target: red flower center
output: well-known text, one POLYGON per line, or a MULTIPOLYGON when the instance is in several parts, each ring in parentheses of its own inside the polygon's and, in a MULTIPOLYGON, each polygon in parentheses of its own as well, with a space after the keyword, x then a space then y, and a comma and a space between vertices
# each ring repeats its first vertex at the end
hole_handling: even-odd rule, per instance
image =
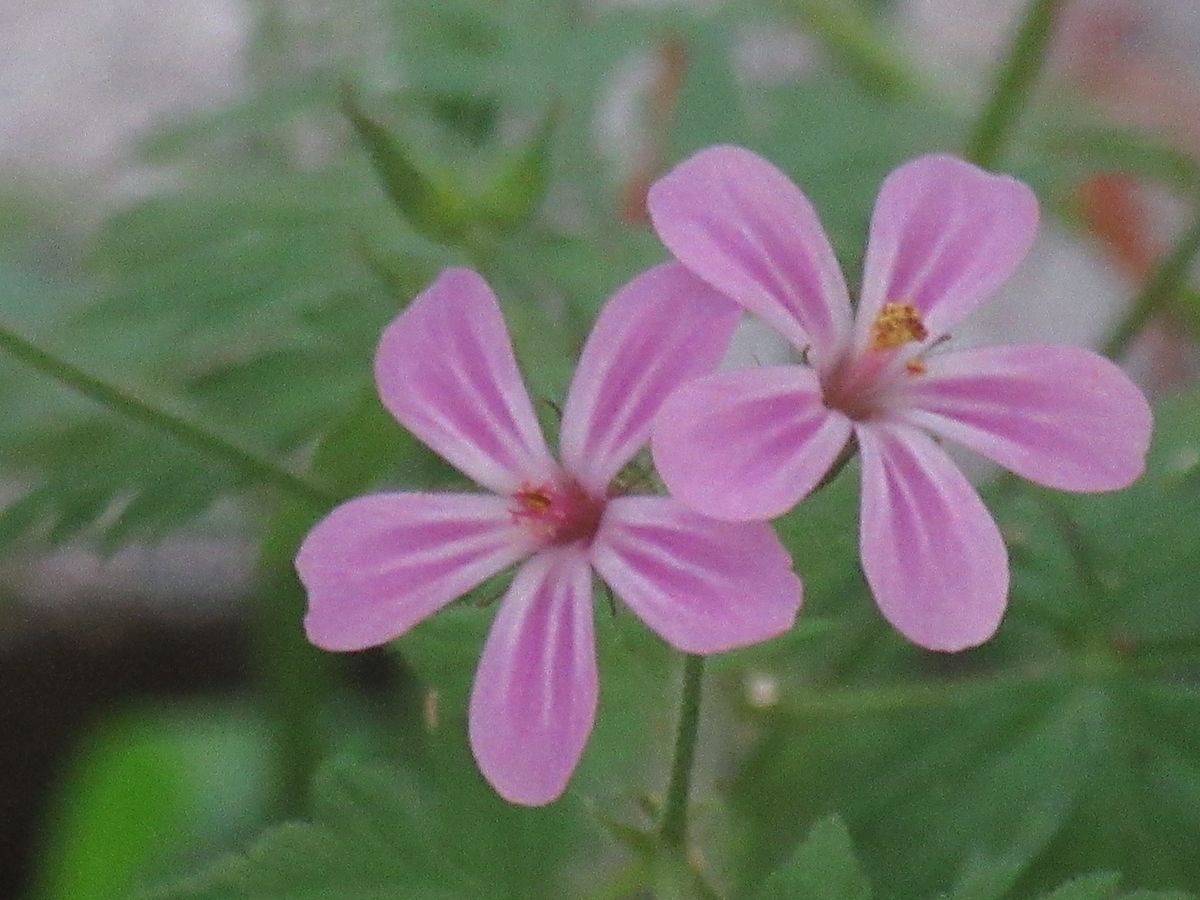
POLYGON ((510 510, 514 522, 523 523, 541 540, 548 544, 561 545, 582 541, 589 544, 597 532, 607 500, 591 495, 573 480, 561 484, 523 485, 512 495, 516 505, 510 510))
POLYGON ((824 401, 829 408, 839 410, 855 421, 869 420, 879 415, 886 406, 888 396, 901 380, 925 375, 927 368, 919 352, 908 357, 902 348, 911 343, 921 344, 929 335, 917 308, 909 303, 886 302, 871 325, 869 341, 865 351, 847 357, 822 379, 824 401))

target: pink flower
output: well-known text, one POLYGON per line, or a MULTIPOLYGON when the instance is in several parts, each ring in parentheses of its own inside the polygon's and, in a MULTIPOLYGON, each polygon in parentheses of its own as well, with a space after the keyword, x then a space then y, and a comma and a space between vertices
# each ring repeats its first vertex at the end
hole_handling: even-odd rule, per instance
POLYGON ((651 187, 648 206, 656 231, 675 257, 707 283, 774 326, 809 363, 716 373, 684 385, 665 402, 653 430, 654 461, 673 496, 705 515, 738 522, 779 516, 809 494, 854 439, 862 459, 860 550, 864 573, 884 616, 911 641, 930 649, 950 651, 980 644, 995 632, 1006 604, 1009 565, 1000 532, 979 497, 933 436, 952 439, 1035 482, 1070 491, 1101 491, 1124 487, 1141 475, 1152 418, 1144 396, 1114 364, 1090 351, 1067 346, 1037 345, 931 352, 949 331, 1012 273, 1032 243, 1038 220, 1037 200, 1026 185, 947 156, 924 156, 897 169, 884 182, 872 216, 861 298, 853 308, 842 273, 811 205, 792 182, 768 162, 743 148, 715 147, 697 153, 651 187))
POLYGON ((594 720, 598 692, 592 610, 592 570, 655 632, 684 652, 708 654, 763 640, 789 629, 801 604, 801 585, 772 529, 764 523, 732 524, 703 518, 667 497, 625 496, 612 485, 616 474, 648 441, 652 418, 670 389, 715 367, 729 342, 740 311, 674 262, 653 268, 623 287, 601 311, 567 396, 561 424, 561 464, 550 455, 521 379, 496 299, 480 275, 465 269, 448 269, 385 330, 374 367, 382 401, 401 424, 490 493, 382 493, 354 499, 336 508, 307 535, 295 562, 310 599, 305 625, 310 641, 326 650, 356 650, 389 641, 501 570, 525 558, 496 613, 475 678, 469 713, 470 743, 482 772, 505 799, 527 805, 544 804, 560 796, 581 754, 594 720))

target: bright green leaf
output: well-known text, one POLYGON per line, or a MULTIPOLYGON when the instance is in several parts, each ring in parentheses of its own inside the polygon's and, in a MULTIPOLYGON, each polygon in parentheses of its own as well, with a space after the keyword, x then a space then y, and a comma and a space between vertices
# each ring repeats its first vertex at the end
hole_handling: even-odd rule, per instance
POLYGON ((814 900, 869 900, 872 894, 870 883, 856 860, 850 836, 840 819, 835 817, 817 823, 811 830, 806 840, 799 846, 786 863, 770 875, 757 895, 760 900, 794 900, 799 897, 814 900))

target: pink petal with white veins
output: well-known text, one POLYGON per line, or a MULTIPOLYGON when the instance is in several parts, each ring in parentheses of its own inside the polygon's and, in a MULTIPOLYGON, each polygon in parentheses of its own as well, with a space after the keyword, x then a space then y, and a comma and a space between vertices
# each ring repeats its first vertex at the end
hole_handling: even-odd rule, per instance
POLYGON ((948 332, 980 303, 988 298, 1012 274, 1032 244, 1038 224, 1038 204, 1035 196, 1025 184, 1008 176, 994 175, 952 156, 934 155, 917 158, 892 172, 883 183, 871 221, 861 301, 856 315, 856 345, 865 346, 874 320, 886 302, 913 304, 919 311, 931 340, 948 332))
POLYGON ((791 365, 721 372, 686 383, 666 400, 655 423, 652 442, 655 464, 673 497, 705 515, 732 521, 763 520, 783 514, 808 494, 821 480, 844 447, 852 431, 848 417, 824 406, 816 373, 802 366, 791 365))
POLYGON ((710 284, 771 324, 799 350, 811 346, 810 357, 819 368, 832 364, 850 333, 850 305, 843 276, 814 208, 792 181, 764 158, 740 147, 720 146, 705 149, 686 160, 652 186, 648 196, 648 211, 661 240, 678 260, 710 284))
POLYGON ((683 382, 713 370, 726 352, 741 310, 675 262, 652 268, 625 285, 603 308, 584 349, 565 403, 560 439, 563 465, 586 487, 599 494, 649 438, 652 419, 671 390, 683 382))
POLYGON ((508 501, 492 495, 397 493, 362 496, 338 506, 307 534, 294 563, 310 599, 304 625, 311 643, 332 651, 356 650, 380 644, 399 636, 432 613, 529 553, 534 548, 526 531, 513 523, 508 501))
POLYGON ((627 497, 611 500, 603 524, 591 548, 592 564, 616 594, 653 630, 682 652, 710 654, 750 644, 778 635, 791 627, 802 601, 802 584, 792 570, 792 561, 770 526, 764 523, 728 523, 702 517, 666 497, 627 497))
POLYGON ((389 325, 381 338, 375 361, 376 380, 383 403, 401 424, 470 478, 499 493, 511 493, 524 483, 543 483, 556 472, 514 359, 511 343, 497 301, 485 281, 473 270, 448 268, 389 325))
POLYGON ((963 444, 1026 478, 1051 487, 1076 491, 1103 491, 1125 487, 1143 473, 1152 425, 1151 409, 1142 393, 1114 363, 1086 349, 1053 345, 1028 345, 969 350, 932 355, 926 360, 927 373, 911 380, 903 401, 912 407, 901 413, 906 420, 963 444))
POLYGON ((593 626, 591 570, 582 551, 557 548, 536 554, 519 570, 492 624, 476 675, 470 703, 469 726, 471 747, 481 771, 499 794, 512 803, 533 806, 546 804, 560 797, 579 760, 594 721, 598 692, 593 626))
POLYGON ((932 650, 955 651, 981 644, 995 633, 1006 605, 1009 580, 1007 554, 997 526, 973 488, 942 449, 919 430, 902 424, 858 425, 856 429, 862 457, 862 489, 860 538, 862 566, 879 608, 890 623, 915 644, 932 650))

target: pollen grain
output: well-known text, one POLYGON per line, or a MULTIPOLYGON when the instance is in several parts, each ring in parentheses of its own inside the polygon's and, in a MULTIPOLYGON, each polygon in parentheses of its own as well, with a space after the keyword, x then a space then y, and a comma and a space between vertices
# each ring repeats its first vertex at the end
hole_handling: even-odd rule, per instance
POLYGON ((894 349, 912 341, 921 342, 927 337, 928 333, 915 306, 909 303, 888 302, 884 304, 871 327, 870 340, 870 348, 875 351, 894 349))

